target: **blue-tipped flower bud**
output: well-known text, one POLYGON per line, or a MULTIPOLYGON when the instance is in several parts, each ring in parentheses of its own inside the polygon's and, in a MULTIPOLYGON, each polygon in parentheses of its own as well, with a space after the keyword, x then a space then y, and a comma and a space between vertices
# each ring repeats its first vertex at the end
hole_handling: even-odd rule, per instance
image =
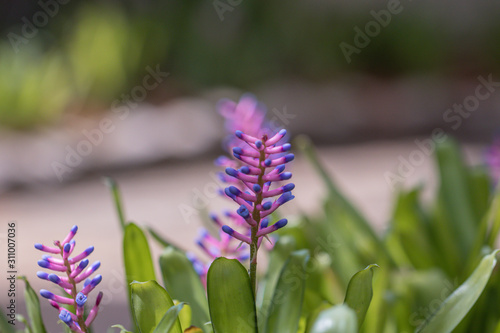
POLYGON ((87 259, 83 259, 79 264, 79 268, 82 269, 83 269, 89 264, 89 260, 87 259))
POLYGON ((290 172, 285 172, 279 175, 280 180, 287 180, 291 178, 292 177, 292 173, 290 172))
POLYGON ((275 169, 279 172, 277 173, 280 173, 284 171, 286 166, 285 164, 280 164, 282 165, 278 165, 275 169))
POLYGON ((266 159, 264 162, 265 166, 268 167, 272 164, 272 160, 270 159, 266 159))
POLYGON ((222 228, 223 232, 224 232, 229 235, 232 236, 234 232, 234 230, 230 227, 226 225, 225 224, 222 228))
POLYGON ((56 274, 52 274, 48 275, 49 280, 57 284, 58 284, 62 281, 61 280, 56 274))
POLYGON ((237 188, 235 186, 231 186, 227 188, 229 189, 229 190, 232 194, 237 196, 241 194, 241 191, 237 188))
POLYGON ((40 295, 45 298, 49 299, 53 299, 54 298, 54 294, 51 292, 47 290, 43 289, 40 290, 40 295))
POLYGON ((269 210, 272 206, 272 202, 268 201, 263 204, 262 205, 263 209, 265 210, 269 210))
POLYGON ((90 255, 94 250, 94 246, 92 246, 88 247, 85 251, 86 255, 90 255))
POLYGON ((94 277, 91 282, 91 286, 94 287, 98 285, 102 280, 102 275, 98 275, 94 277))
POLYGON ((75 299, 78 306, 80 307, 84 306, 84 305, 87 300, 87 296, 80 292, 79 292, 76 297, 76 299, 75 299))
POLYGON ((231 176, 236 177, 238 176, 238 171, 233 168, 232 168, 229 167, 225 169, 226 173, 231 176))
POLYGON ((238 155, 242 155, 243 153, 243 149, 240 147, 234 147, 233 149, 233 153, 238 155))
POLYGON ((70 251, 71 247, 70 243, 66 243, 63 248, 64 252, 68 253, 70 251))
POLYGON ((262 220, 260 224, 260 228, 263 229, 261 228, 265 228, 267 227, 269 223, 269 219, 266 218, 262 219, 262 220))
POLYGON ((285 143, 282 147, 283 152, 289 151, 291 148, 291 144, 287 143, 285 143))
POLYGON ((295 198, 291 193, 292 192, 285 192, 277 199, 277 203, 280 205, 282 205, 287 202, 295 198))
POLYGON ((239 209, 238 208, 237 213, 241 216, 246 219, 247 218, 248 218, 250 214, 247 208, 243 205, 241 205, 239 209))
POLYGON ((257 140, 255 143, 256 146, 259 150, 261 148, 263 143, 262 142, 261 140, 257 140))
POLYGON ((247 166, 243 166, 240 168, 240 172, 244 174, 249 174, 250 172, 250 168, 247 166))
POLYGON ((41 250, 43 249, 43 245, 39 243, 36 243, 34 246, 36 249, 41 250))
POLYGON ((90 268, 92 271, 96 271, 100 266, 101 265, 100 261, 95 261, 97 262, 94 262, 90 268))
POLYGON ((37 275, 40 279, 48 280, 48 278, 49 274, 45 272, 39 271, 38 270, 37 275))
POLYGON ((83 286, 85 287, 91 283, 91 279, 87 278, 84 282, 83 286))
POLYGON ((285 185, 281 188, 283 188, 283 192, 287 192, 291 191, 295 188, 295 184, 294 183, 290 183, 285 185))
POLYGON ((78 228, 77 224, 76 226, 75 224, 71 229, 71 233, 75 234, 77 232, 78 228))
POLYGON ((238 129, 235 133, 236 136, 241 139, 243 136, 243 132, 239 130, 238 129))
POLYGON ((72 322, 73 321, 71 316, 69 312, 65 310, 62 310, 59 315, 59 319, 63 321, 63 322, 69 326, 72 322))
POLYGON ((286 129, 283 129, 279 131, 279 133, 281 136, 285 136, 287 132, 286 129))
POLYGON ((276 230, 281 228, 285 226, 286 226, 287 222, 288 223, 287 219, 282 219, 278 221, 274 224, 274 225, 276 229, 276 230))
POLYGON ((260 185, 256 184, 253 185, 253 190, 256 194, 257 193, 261 192, 262 189, 260 185))
POLYGON ((36 263, 41 267, 44 268, 48 268, 50 266, 50 262, 46 260, 40 260, 36 263))
POLYGON ((285 156, 285 162, 289 162, 293 160, 294 160, 294 154, 289 154, 285 156))

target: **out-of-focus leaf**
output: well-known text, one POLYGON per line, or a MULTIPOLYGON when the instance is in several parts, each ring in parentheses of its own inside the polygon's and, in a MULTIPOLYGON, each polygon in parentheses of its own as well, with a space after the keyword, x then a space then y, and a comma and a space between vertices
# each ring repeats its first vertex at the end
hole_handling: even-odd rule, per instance
POLYGON ((380 239, 375 232, 371 225, 355 207, 345 198, 331 178, 317 156, 315 151, 309 138, 305 136, 300 136, 296 138, 297 145, 306 156, 327 187, 329 192, 330 199, 334 202, 336 207, 343 209, 349 215, 353 222, 359 230, 367 235, 382 255, 389 256, 384 246, 380 239))
POLYGON ((178 250, 185 252, 179 247, 175 245, 170 241, 161 236, 158 232, 151 227, 146 227, 146 228, 149 233, 158 244, 164 248, 169 246, 178 250))
MULTIPOLYGON (((131 285, 131 301, 135 323, 141 333, 149 333, 154 332, 156 328, 164 317, 169 309, 175 306, 171 298, 165 289, 160 286, 156 281, 148 281, 146 282, 133 282, 131 285)), ((172 330, 163 332, 182 333, 181 327, 176 314, 175 317, 175 323, 172 330)))
POLYGON ((358 323, 358 327, 361 327, 369 307, 373 294, 372 284, 373 272, 373 268, 379 266, 375 264, 371 264, 363 270, 355 274, 351 279, 348 286, 344 303, 356 312, 358 323))
POLYGON ((346 304, 334 306, 321 312, 317 318, 310 331, 310 333, 357 333, 358 331, 357 320, 355 311, 349 308, 346 304))
POLYGON ((469 170, 467 174, 469 187, 472 194, 471 197, 471 202, 475 217, 475 221, 481 221, 487 211, 491 192, 490 177, 486 168, 482 167, 474 167, 469 170))
POLYGON ((452 331, 462 320, 467 314, 476 302, 485 287, 496 264, 496 256, 498 249, 492 253, 484 257, 476 269, 468 279, 459 287, 445 300, 437 311, 424 323, 415 331, 418 333, 447 333, 452 331))
POLYGON ((264 332, 267 316, 274 292, 281 272, 287 260, 296 247, 296 242, 292 236, 284 235, 279 238, 273 249, 269 254, 269 262, 263 284, 258 290, 257 301, 257 306, 260 308, 259 313, 260 315, 258 319, 259 323, 259 331, 264 332))
POLYGON ((282 269, 281 273, 276 286, 269 311, 265 332, 276 333, 297 332, 298 327, 301 314, 307 275, 306 270, 306 266, 310 256, 308 250, 300 250, 292 253, 282 269))
POLYGON ((447 218, 451 224, 450 231, 456 238, 455 242, 460 245, 460 255, 465 258, 473 246, 473 242, 477 234, 475 217, 467 175, 467 168, 463 160, 460 149, 453 139, 448 139, 443 142, 436 144, 436 155, 440 178, 440 198, 447 218))
POLYGON ((16 333, 14 327, 14 325, 9 324, 10 319, 11 320, 16 320, 14 319, 6 318, 3 311, 1 311, 0 314, 0 326, 1 332, 10 333, 16 333))
POLYGON ((125 215, 124 215, 122 202, 121 195, 118 185, 115 180, 109 177, 105 177, 104 182, 106 185, 110 190, 118 217, 118 219, 122 228, 122 231, 125 231, 126 226, 126 222, 125 215))
MULTIPOLYGON (((145 235, 139 227, 133 223, 129 223, 125 229, 123 240, 123 253, 125 270, 127 285, 128 286, 127 290, 129 294, 129 300, 131 295, 131 291, 130 284, 134 281, 144 282, 156 279, 154 268, 148 243, 145 235)), ((133 308, 131 303, 131 313, 133 313, 133 308)))
POLYGON ((20 314, 16 314, 16 320, 19 322, 23 323, 25 327, 23 333, 33 333, 33 332, 30 325, 28 321, 24 316, 20 314))
POLYGON ((160 257, 160 265, 165 288, 173 298, 189 304, 193 313, 192 320, 193 325, 200 327, 210 319, 209 314, 207 299, 205 295, 205 290, 198 275, 194 269, 191 263, 185 254, 171 247, 166 247, 160 257))
MULTIPOLYGON (((167 311, 159 323, 154 330, 153 333, 164 333, 175 332, 174 328, 178 322, 180 327, 182 327, 179 320, 179 315, 185 303, 180 303, 174 306, 167 310, 167 311)), ((182 328, 181 331, 182 333, 182 328)))
POLYGON ((214 333, 227 333, 231 332, 246 333, 257 333, 257 322, 254 298, 248 273, 238 260, 221 257, 215 260, 211 265, 207 277, 207 290, 211 321, 214 333))
POLYGON ((46 333, 46 328, 45 328, 41 312, 39 300, 36 292, 32 288, 26 277, 22 276, 18 278, 25 282, 25 292, 24 297, 25 295, 26 308, 29 319, 31 324, 31 328, 34 333, 46 333))
MULTIPOLYGON (((192 316, 192 312, 191 307, 187 304, 184 303, 184 305, 181 310, 178 317, 181 324, 181 328, 184 330, 190 327, 191 325, 192 316)), ((180 303, 176 300, 174 300, 174 304, 178 305, 180 303)))

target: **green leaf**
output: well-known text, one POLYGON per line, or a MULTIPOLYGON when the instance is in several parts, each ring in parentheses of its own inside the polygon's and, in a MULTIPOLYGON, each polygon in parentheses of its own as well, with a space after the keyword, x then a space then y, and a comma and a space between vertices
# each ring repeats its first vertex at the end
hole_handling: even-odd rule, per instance
MULTIPOLYGON (((191 307, 187 304, 184 304, 183 308, 182 309, 179 314, 179 320, 181 324, 181 329, 185 330, 191 326, 192 316, 192 311, 191 307)), ((174 299, 174 304, 178 304, 179 302, 175 300, 174 299)))
POLYGON ((123 210, 121 195, 119 190, 118 185, 115 180, 109 177, 105 177, 104 180, 105 184, 107 185, 111 192, 120 224, 122 228, 122 231, 125 231, 126 225, 126 221, 125 216, 123 210))
POLYGON ((496 264, 496 255, 499 250, 495 250, 494 252, 484 257, 469 278, 460 286, 443 302, 438 310, 424 323, 415 331, 418 333, 446 333, 450 332, 459 324, 476 302, 485 287, 496 264))
POLYGON ((24 316, 20 314, 16 314, 16 319, 18 322, 22 322, 24 324, 25 328, 23 332, 26 333, 33 333, 33 332, 29 323, 28 322, 28 321, 24 316))
POLYGON ((211 265, 207 277, 207 290, 210 313, 214 333, 227 333, 231 332, 246 333, 257 333, 257 322, 254 298, 248 273, 238 260, 221 257, 215 260, 211 265))
MULTIPOLYGON (((184 305, 184 303, 180 303, 170 308, 165 314, 158 325, 155 329, 153 333, 166 333, 175 332, 175 330, 172 330, 178 322, 180 326, 180 322, 178 319, 180 313, 184 305)), ((181 331, 182 333, 182 328, 181 331)))
POLYGON ((192 324, 196 326, 200 327, 210 319, 207 300, 205 294, 205 290, 199 276, 194 269, 192 264, 185 254, 171 247, 166 247, 160 257, 160 265, 165 288, 174 299, 188 303, 193 311, 192 324))
POLYGON ((297 332, 301 315, 302 305, 303 301, 307 275, 306 270, 306 266, 310 256, 308 250, 299 250, 291 254, 282 270, 275 289, 271 305, 269 311, 265 332, 274 333, 278 333, 297 332))
MULTIPOLYGON (((139 227, 133 223, 129 223, 125 228, 123 243, 123 254, 126 279, 128 288, 127 289, 129 296, 129 301, 131 298, 131 291, 130 284, 134 281, 144 282, 156 279, 154 268, 148 243, 145 235, 139 227)), ((131 313, 133 313, 132 303, 130 306, 131 313)))
POLYGON ((14 325, 10 324, 9 323, 10 320, 16 320, 14 319, 6 318, 3 311, 1 311, 0 314, 0 330, 1 332, 10 333, 15 333, 14 327, 15 327, 14 325))
POLYGON ((20 275, 19 279, 23 280, 26 286, 24 296, 25 296, 26 308, 29 319, 31 324, 31 328, 34 333, 45 333, 47 332, 44 324, 41 312, 40 305, 37 293, 33 290, 26 277, 20 275))
POLYGON ((344 303, 354 310, 357 316, 358 323, 357 327, 361 327, 369 307, 373 294, 372 284, 373 274, 373 268, 379 266, 375 264, 371 264, 363 270, 356 273, 351 279, 348 285, 344 303))
MULTIPOLYGON (((171 298, 165 289, 160 286, 156 281, 149 281, 145 282, 133 282, 131 285, 131 300, 134 320, 136 325, 141 333, 149 333, 153 332, 170 308, 174 307, 174 304, 171 298)), ((180 323, 175 316, 175 324, 173 328, 170 332, 177 333, 182 333, 180 323)))
POLYGON ((312 327, 309 333, 357 333, 358 331, 357 320, 355 311, 350 308, 347 305, 343 304, 341 305, 337 305, 325 310, 320 313, 312 327))
POLYGON ((158 244, 164 248, 169 246, 181 251, 186 252, 179 247, 175 245, 170 241, 165 238, 158 233, 154 228, 150 227, 146 227, 146 228, 149 233, 158 244))
POLYGON ((114 325, 110 327, 114 328, 118 328, 120 329, 120 333, 134 333, 132 332, 127 330, 121 325, 114 325))
POLYGON ((462 246, 460 248, 462 257, 466 257, 472 247, 476 232, 475 214, 469 186, 469 182, 467 174, 467 168, 464 163, 460 149, 454 140, 448 139, 445 141, 437 144, 436 154, 440 177, 440 196, 446 216, 451 224, 451 232, 455 235, 457 243, 462 246))

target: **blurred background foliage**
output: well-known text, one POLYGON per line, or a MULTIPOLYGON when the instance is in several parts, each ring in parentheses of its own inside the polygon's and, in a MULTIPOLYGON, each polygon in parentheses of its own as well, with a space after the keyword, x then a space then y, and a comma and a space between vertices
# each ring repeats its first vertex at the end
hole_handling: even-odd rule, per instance
MULTIPOLYGON (((388 3, 382 1, 371 7, 324 1, 243 1, 230 3, 220 0, 231 9, 218 14, 213 1, 132 1, 94 2, 76 0, 59 5, 58 12, 26 43, 20 43, 17 53, 6 36, 0 46, 0 123, 5 127, 28 128, 44 123, 57 122, 64 112, 93 112, 107 108, 123 92, 140 83, 146 65, 160 64, 161 68, 174 74, 169 82, 169 94, 162 95, 161 100, 176 94, 191 94, 211 86, 232 86, 248 90, 260 84, 280 78, 294 78, 317 82, 327 81, 345 74, 362 72, 381 77, 391 77, 419 73, 459 76, 475 75, 483 69, 500 71, 498 62, 500 26, 493 16, 487 18, 488 10, 473 15, 479 23, 475 29, 458 29, 431 9, 406 11, 392 16, 390 29, 384 29, 348 64, 339 46, 340 42, 353 43, 355 25, 364 30, 364 25, 373 18, 369 11, 374 8, 385 9, 388 3)), ((13 33, 20 35, 24 16, 31 22, 34 14, 43 10, 37 0, 20 3, 3 3, 0 27, 3 36, 13 33)), ((411 3, 402 3, 403 9, 411 3)))

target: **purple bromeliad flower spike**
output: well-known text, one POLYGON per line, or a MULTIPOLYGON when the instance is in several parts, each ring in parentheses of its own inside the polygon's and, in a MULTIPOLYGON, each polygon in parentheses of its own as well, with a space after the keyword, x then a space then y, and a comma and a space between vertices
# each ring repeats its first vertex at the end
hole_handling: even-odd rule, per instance
POLYGON ((68 296, 60 296, 42 288, 40 292, 41 296, 48 299, 51 305, 59 311, 59 317, 73 332, 82 333, 88 332, 88 328, 96 317, 103 293, 99 292, 97 296, 95 304, 88 314, 84 319, 84 309, 89 293, 102 281, 102 275, 97 275, 91 279, 90 276, 101 266, 99 261, 93 263, 89 268, 85 269, 89 264, 88 256, 93 252, 94 248, 92 245, 76 256, 70 257, 75 247, 75 242, 73 238, 78 230, 78 226, 73 226, 70 232, 62 242, 58 241, 54 242, 55 247, 50 247, 40 244, 35 244, 35 248, 47 253, 60 255, 61 259, 48 255, 44 255, 38 262, 38 266, 63 274, 62 276, 56 274, 40 271, 36 274, 41 279, 53 282, 64 290, 68 296), (60 305, 62 304, 72 305, 76 309, 74 314, 60 305), (84 281, 82 288, 78 291, 77 284, 84 281))
POLYGON ((286 130, 283 129, 271 137, 266 134, 256 137, 237 130, 234 135, 247 145, 243 148, 239 146, 233 148, 233 156, 244 165, 237 169, 228 166, 225 173, 240 182, 240 187, 230 186, 225 189, 225 194, 240 206, 236 213, 243 218, 250 230, 250 235, 241 233, 226 225, 221 228, 227 234, 241 241, 250 245, 250 254, 251 258, 250 269, 251 280, 255 291, 257 252, 264 237, 273 232, 287 225, 287 219, 282 219, 269 226, 268 216, 285 203, 295 198, 291 192, 296 185, 291 183, 271 189, 274 182, 289 180, 293 175, 289 172, 285 172, 285 164, 293 160, 295 155, 286 153, 291 149, 290 143, 278 144, 286 135, 286 130), (280 196, 273 201, 272 197, 280 196))

